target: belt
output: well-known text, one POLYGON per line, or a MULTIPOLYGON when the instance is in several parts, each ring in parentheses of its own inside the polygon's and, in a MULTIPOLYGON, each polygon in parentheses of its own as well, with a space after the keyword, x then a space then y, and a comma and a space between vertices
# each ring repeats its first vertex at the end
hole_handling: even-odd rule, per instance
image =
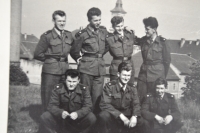
POLYGON ((131 59, 131 57, 114 57, 114 60, 120 60, 127 61, 131 59))
POLYGON ((83 56, 96 58, 102 58, 104 56, 101 54, 94 54, 88 53, 84 53, 83 56))
POLYGON ((161 61, 147 61, 143 62, 143 64, 148 65, 152 65, 163 64, 163 62, 161 61))
POLYGON ((67 62, 68 61, 67 58, 63 57, 57 58, 51 58, 53 57, 49 58, 50 59, 57 60, 55 61, 62 62, 67 62))

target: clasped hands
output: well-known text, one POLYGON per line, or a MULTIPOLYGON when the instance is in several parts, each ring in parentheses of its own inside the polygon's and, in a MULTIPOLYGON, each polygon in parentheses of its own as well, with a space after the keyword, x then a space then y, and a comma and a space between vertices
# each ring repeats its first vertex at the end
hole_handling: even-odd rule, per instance
POLYGON ((67 111, 63 111, 62 114, 62 118, 65 119, 67 119, 65 118, 69 116, 72 120, 76 120, 78 118, 78 114, 76 112, 72 112, 70 115, 67 111))
POLYGON ((155 118, 158 122, 160 124, 168 125, 173 119, 174 118, 170 115, 168 115, 164 118, 158 115, 156 115, 155 118))
POLYGON ((130 120, 123 114, 121 114, 119 115, 120 119, 124 122, 124 125, 130 128, 133 127, 135 127, 137 123, 137 118, 134 116, 131 117, 130 120))

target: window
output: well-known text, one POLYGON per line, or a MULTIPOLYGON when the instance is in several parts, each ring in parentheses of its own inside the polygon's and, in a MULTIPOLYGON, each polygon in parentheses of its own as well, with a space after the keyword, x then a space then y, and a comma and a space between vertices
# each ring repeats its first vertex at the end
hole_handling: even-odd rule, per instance
POLYGON ((173 90, 176 90, 176 86, 174 82, 173 86, 173 90))

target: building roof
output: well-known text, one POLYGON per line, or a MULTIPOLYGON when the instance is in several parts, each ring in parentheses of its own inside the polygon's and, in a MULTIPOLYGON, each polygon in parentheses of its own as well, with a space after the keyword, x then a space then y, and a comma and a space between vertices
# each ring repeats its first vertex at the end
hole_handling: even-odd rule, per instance
POLYGON ((195 59, 185 54, 183 54, 171 53, 171 60, 172 58, 171 62, 181 73, 179 74, 185 74, 183 75, 188 74, 192 73, 191 72, 191 70, 189 69, 192 64, 196 61, 195 59))
POLYGON ((180 47, 181 40, 167 40, 166 42, 168 43, 171 49, 171 53, 175 53, 186 54, 190 54, 192 58, 194 58, 198 60, 200 60, 200 51, 199 53, 200 49, 200 45, 196 45, 196 40, 185 40, 185 42, 183 46, 184 47, 180 47))
POLYGON ((33 57, 35 49, 39 40, 37 37, 32 34, 33 35, 28 35, 25 33, 26 34, 21 34, 21 38, 20 53, 20 58, 25 59, 32 60, 34 56, 33 57))

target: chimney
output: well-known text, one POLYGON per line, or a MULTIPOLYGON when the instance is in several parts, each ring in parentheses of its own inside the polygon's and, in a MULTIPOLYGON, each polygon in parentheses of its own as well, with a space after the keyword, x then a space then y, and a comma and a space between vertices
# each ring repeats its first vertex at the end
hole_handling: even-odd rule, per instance
POLYGON ((181 48, 184 46, 185 40, 184 38, 181 38, 180 47, 181 48))
POLYGON ((27 38, 27 34, 25 32, 24 36, 24 40, 28 39, 27 38))
POLYGON ((200 42, 200 39, 197 39, 196 44, 196 46, 198 46, 200 42))

